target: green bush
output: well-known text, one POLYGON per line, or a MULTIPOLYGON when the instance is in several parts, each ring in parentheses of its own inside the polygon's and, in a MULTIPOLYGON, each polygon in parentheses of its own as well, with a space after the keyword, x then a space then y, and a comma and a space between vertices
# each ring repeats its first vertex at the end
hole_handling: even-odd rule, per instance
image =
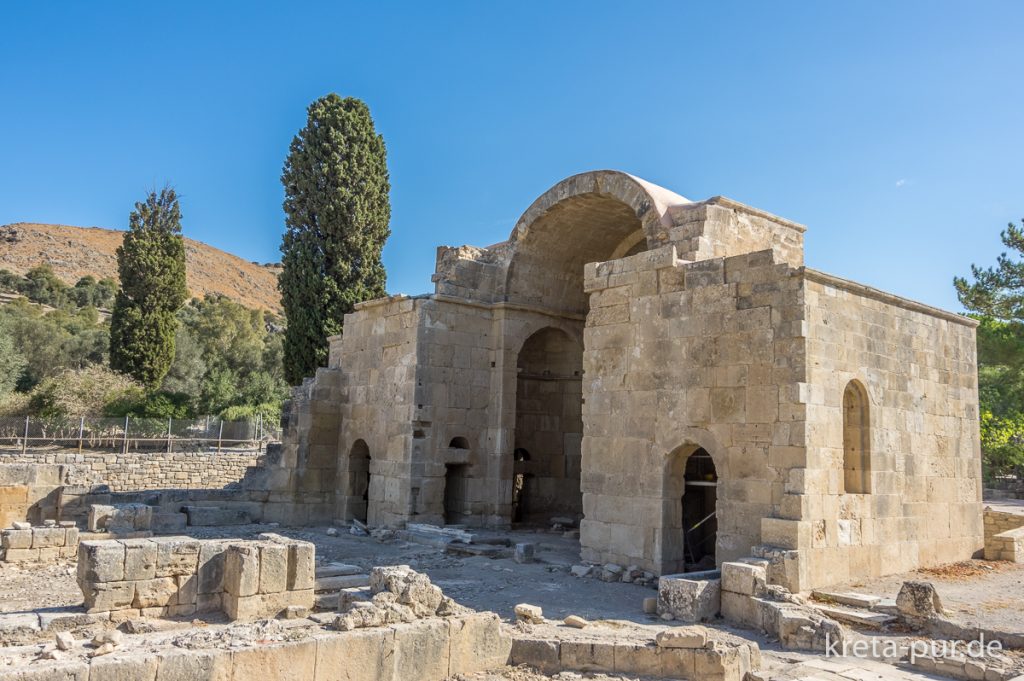
POLYGON ((32 391, 28 406, 34 415, 59 417, 104 414, 108 405, 144 399, 144 390, 142 386, 128 377, 101 366, 92 366, 81 369, 68 369, 44 380, 32 391))

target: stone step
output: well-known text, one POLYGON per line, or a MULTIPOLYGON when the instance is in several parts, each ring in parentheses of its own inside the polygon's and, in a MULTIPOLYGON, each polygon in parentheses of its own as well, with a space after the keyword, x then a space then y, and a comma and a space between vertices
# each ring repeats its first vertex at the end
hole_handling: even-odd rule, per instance
POLYGON ((486 544, 468 544, 450 543, 443 548, 446 553, 454 555, 473 556, 496 557, 512 554, 509 548, 500 545, 486 544))
POLYGON ((314 599, 314 608, 321 610, 327 610, 334 611, 338 609, 339 592, 316 593, 314 599))
POLYGON ((897 607, 895 599, 889 598, 884 598, 879 600, 876 604, 872 605, 870 609, 875 612, 884 613, 892 615, 897 615, 897 607))
POLYGON ((816 598, 821 600, 858 608, 870 609, 882 599, 877 596, 860 594, 851 592, 837 592, 821 590, 813 590, 812 595, 816 598))
POLYGON ((188 526, 221 526, 244 525, 252 522, 248 513, 244 510, 209 506, 185 506, 184 510, 188 517, 188 526))
POLYGON ((334 562, 315 568, 315 575, 317 579, 321 578, 353 575, 362 573, 362 569, 357 566, 335 562, 334 562))
POLYGON ((878 613, 838 606, 828 606, 816 605, 815 607, 825 616, 847 623, 876 629, 896 621, 896 617, 882 613, 878 613))
POLYGON ((314 591, 318 593, 327 592, 336 592, 346 588, 369 586, 369 575, 365 574, 358 574, 356 575, 341 575, 329 577, 316 578, 314 587, 314 591))

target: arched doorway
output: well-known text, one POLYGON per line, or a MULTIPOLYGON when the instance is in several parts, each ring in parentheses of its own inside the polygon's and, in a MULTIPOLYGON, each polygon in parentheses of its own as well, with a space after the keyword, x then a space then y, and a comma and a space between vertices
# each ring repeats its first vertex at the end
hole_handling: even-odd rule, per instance
POLYGON ((718 531, 717 505, 718 473, 710 453, 700 446, 686 446, 675 450, 669 457, 664 483, 662 553, 662 574, 690 572, 713 569, 716 565, 718 531))
POLYGON ((547 524, 551 516, 576 515, 583 509, 580 481, 582 429, 582 349, 579 343, 562 330, 550 326, 535 333, 527 339, 519 353, 517 367, 516 418, 513 471, 513 521, 547 524))
POLYGON ((369 447, 363 439, 357 439, 351 448, 349 460, 350 481, 352 492, 350 498, 352 502, 352 513, 353 517, 365 523, 368 518, 370 482, 370 465, 371 459, 369 447))

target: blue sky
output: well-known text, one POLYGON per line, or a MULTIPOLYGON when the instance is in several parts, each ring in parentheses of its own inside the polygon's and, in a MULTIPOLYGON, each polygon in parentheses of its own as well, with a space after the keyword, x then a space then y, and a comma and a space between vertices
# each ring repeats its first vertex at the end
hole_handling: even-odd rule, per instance
POLYGON ((366 100, 389 147, 394 231, 384 253, 391 292, 426 293, 437 244, 488 244, 505 239, 518 216, 537 195, 566 175, 597 168, 623 169, 696 200, 723 194, 805 224, 808 265, 949 309, 959 309, 950 281, 974 262, 989 264, 1000 251, 998 230, 1024 214, 1024 4, 1018 2, 780 3, 589 2, 378 3, 5 3, 0 10, 0 223, 30 221, 124 228, 134 200, 169 181, 182 193, 185 234, 252 260, 276 262, 283 224, 280 170, 291 138, 304 122, 306 104, 329 91, 366 100))

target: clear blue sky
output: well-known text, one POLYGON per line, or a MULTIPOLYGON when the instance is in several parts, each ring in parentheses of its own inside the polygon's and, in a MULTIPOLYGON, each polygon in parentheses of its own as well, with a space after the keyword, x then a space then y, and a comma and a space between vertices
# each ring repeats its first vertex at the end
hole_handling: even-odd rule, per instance
POLYGON ((999 252, 998 230, 1024 215, 1024 2, 736 3, 588 2, 164 3, 5 3, 0 10, 0 222, 31 221, 124 228, 134 200, 168 181, 181 191, 186 234, 254 261, 277 261, 282 224, 280 169, 292 136, 303 125, 307 103, 330 91, 365 99, 388 146, 393 208, 392 236, 384 252, 391 292, 426 293, 437 244, 488 244, 505 239, 518 215, 547 187, 569 174, 600 167, 626 170, 696 200, 722 194, 808 225, 806 262, 814 267, 943 307, 959 309, 949 281, 973 262, 990 263, 999 252))

